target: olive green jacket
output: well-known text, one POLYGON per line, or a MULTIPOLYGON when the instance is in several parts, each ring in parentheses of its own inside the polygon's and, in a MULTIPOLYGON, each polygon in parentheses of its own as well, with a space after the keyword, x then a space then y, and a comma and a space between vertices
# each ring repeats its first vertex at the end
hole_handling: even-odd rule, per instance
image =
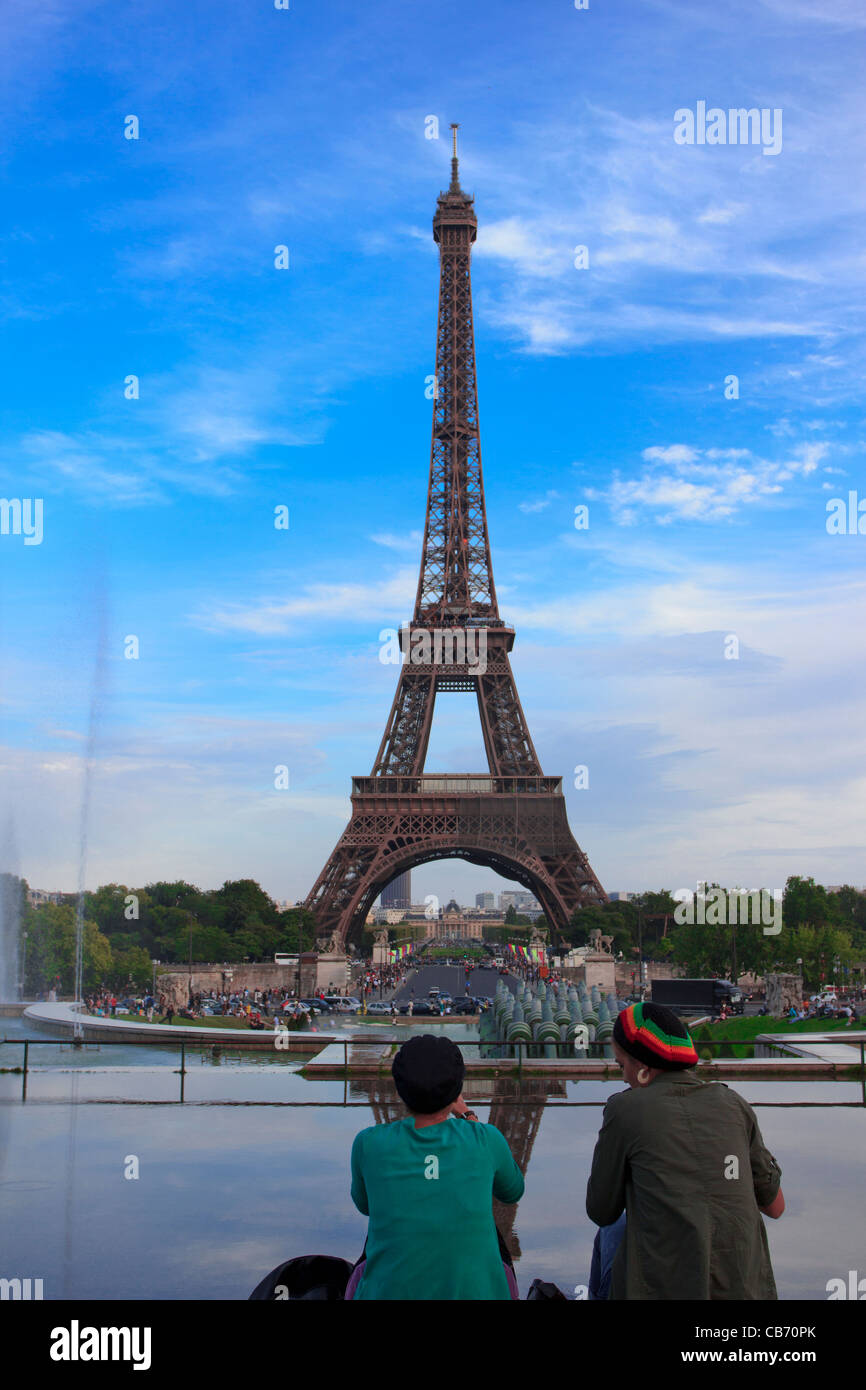
POLYGON ((770 1205, 779 1192, 781 1169, 764 1145, 754 1112, 744 1099, 721 1083, 704 1082, 691 1070, 659 1074, 648 1086, 615 1094, 606 1104, 587 1189, 586 1210, 596 1225, 610 1225, 626 1210, 626 1233, 613 1263, 610 1298, 638 1300, 769 1300, 777 1298, 764 1223, 758 1208, 770 1205))

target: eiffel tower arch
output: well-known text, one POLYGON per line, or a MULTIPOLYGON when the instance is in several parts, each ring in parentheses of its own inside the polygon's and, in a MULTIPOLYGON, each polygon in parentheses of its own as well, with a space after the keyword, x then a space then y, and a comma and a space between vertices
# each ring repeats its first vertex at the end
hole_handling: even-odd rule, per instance
POLYGON ((413 622, 400 633, 401 671, 388 722, 370 775, 352 778, 352 817, 305 903, 338 950, 343 949, 349 929, 360 927, 377 895, 398 874, 432 860, 457 857, 490 868, 535 893, 552 927, 564 931, 575 908, 608 898, 569 828, 560 777, 544 776, 516 689, 509 659, 516 633, 500 618, 492 570, 482 475, 470 269, 471 247, 478 231, 473 201, 460 187, 455 127, 451 185, 438 199, 432 232, 440 251, 440 283, 432 439, 427 511, 413 622), (489 769, 481 774, 424 774, 424 768, 437 694, 475 693, 489 769))

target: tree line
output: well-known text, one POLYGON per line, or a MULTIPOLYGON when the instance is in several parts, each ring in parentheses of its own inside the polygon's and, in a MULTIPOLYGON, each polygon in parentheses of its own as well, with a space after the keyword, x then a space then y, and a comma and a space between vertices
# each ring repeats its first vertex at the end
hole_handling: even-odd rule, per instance
MULTIPOLYGON (((667 961, 691 976, 762 975, 773 969, 802 973, 808 989, 836 979, 841 984, 866 963, 866 895, 849 885, 831 893, 812 878, 790 877, 782 898, 781 932, 766 936, 760 924, 718 925, 676 922, 677 902, 669 891, 646 892, 630 899, 575 910, 566 933, 551 932, 554 949, 587 944, 594 929, 612 938, 613 951, 629 960, 667 961)), ((206 892, 184 881, 153 883, 137 890, 112 882, 84 895, 84 988, 142 988, 152 979, 153 959, 166 966, 205 961, 235 963, 273 960, 274 953, 313 949, 317 928, 313 914, 299 906, 282 912, 256 881, 242 878, 206 892)), ((56 985, 63 994, 73 992, 77 895, 64 895, 60 902, 30 906, 25 879, 0 874, 0 911, 7 921, 18 919, 19 953, 25 996, 32 997, 56 985)), ((530 920, 509 906, 504 927, 487 934, 504 939, 529 928, 530 920)))
MULTIPOLYGON (((613 951, 635 962, 637 972, 639 958, 680 966, 687 977, 730 977, 747 973, 760 976, 772 971, 802 973, 806 988, 817 989, 823 983, 862 982, 866 953, 866 894, 849 885, 832 892, 810 877, 791 876, 787 881, 781 901, 781 931, 766 935, 760 922, 718 924, 676 921, 679 904, 668 890, 638 894, 631 899, 584 907, 574 913, 562 944, 585 945, 594 929, 613 937, 613 951)), ((707 884, 707 892, 719 885, 707 884)))
MULTIPOLYGON (((313 949, 317 927, 312 913, 298 906, 283 912, 255 880, 226 881, 219 889, 204 891, 184 881, 154 883, 138 889, 110 883, 83 895, 83 988, 141 989, 151 981, 154 959, 164 966, 203 961, 238 963, 244 961, 272 961, 275 953, 313 949)), ((60 903, 28 904, 26 880, 5 874, 0 884, 6 921, 18 919, 18 961, 26 998, 55 987, 64 995, 73 992, 77 895, 62 895, 60 903)))

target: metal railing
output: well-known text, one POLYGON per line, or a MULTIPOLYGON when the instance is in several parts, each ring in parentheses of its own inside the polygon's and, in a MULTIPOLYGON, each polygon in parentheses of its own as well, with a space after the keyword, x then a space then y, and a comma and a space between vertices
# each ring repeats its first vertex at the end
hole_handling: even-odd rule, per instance
POLYGON ((380 776, 358 776, 352 778, 352 795, 378 796, 425 795, 503 795, 526 794, 547 795, 561 792, 561 777, 534 776, 497 776, 466 774, 424 774, 416 776, 384 775, 380 776))
MULTIPOLYGON (((129 1040, 117 1039, 103 1040, 7 1037, 0 1039, 0 1046, 14 1045, 23 1046, 23 1067, 3 1068, 7 1073, 20 1070, 22 1074, 21 1102, 26 1102, 30 1047, 37 1046, 70 1047, 78 1052, 83 1048, 142 1047, 158 1046, 180 1048, 179 1095, 177 1100, 122 1100, 103 1098, 81 1103, 106 1104, 186 1104, 187 1048, 213 1052, 216 1048, 221 1054, 235 1052, 240 1056, 243 1050, 211 1040, 171 1039, 147 1040, 143 1039, 129 1040)), ((210 1100, 194 1103, 212 1105, 278 1106, 302 1108, 355 1106, 369 1108, 370 1100, 348 1101, 347 1088, 350 1074, 349 1049, 369 1042, 378 1043, 379 1039, 337 1039, 343 1049, 344 1101, 228 1101, 210 1100)), ((459 1048, 499 1048, 517 1051, 517 1055, 489 1056, 482 1059, 494 1069, 501 1062, 516 1061, 518 1081, 524 1077, 524 1064, 545 1058, 535 1055, 546 1046, 542 1041, 475 1039, 458 1041, 459 1048)), ((866 1040, 858 1039, 856 1045, 859 1049, 859 1066, 854 1060, 846 1070, 856 1071, 861 1086, 861 1098, 856 1101, 751 1101, 751 1105, 767 1108, 866 1108, 866 1040)), ((757 1039, 719 1038, 699 1041, 700 1047, 717 1048, 727 1044, 755 1048, 757 1039)), ((619 1065, 610 1058, 582 1058, 576 1055, 554 1059, 563 1062, 595 1061, 604 1066, 605 1080, 609 1070, 619 1072, 619 1065)), ((595 1101, 557 1101, 548 1108, 601 1108, 607 1103, 604 1099, 595 1101)), ((525 1105, 538 1103, 538 1098, 513 1101, 496 1098, 496 1105, 525 1105)), ((554 1072, 545 1076, 536 1075, 529 1078, 529 1084, 557 1079, 554 1072)), ((291 1045, 281 1044, 273 1050, 284 1053, 292 1051, 291 1045)), ((472 1091, 472 1075, 467 1077, 466 1090, 472 1091)), ((487 1104, 483 1098, 473 1104, 487 1104)), ((287 1036, 275 1033, 274 1038, 287 1036)), ((808 1082, 809 1077, 797 1078, 808 1082)), ((318 1054, 311 1053, 310 1061, 318 1054)))

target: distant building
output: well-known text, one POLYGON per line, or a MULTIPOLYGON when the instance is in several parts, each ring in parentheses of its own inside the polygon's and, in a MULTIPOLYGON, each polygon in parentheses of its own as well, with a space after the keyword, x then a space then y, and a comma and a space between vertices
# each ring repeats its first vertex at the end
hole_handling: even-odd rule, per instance
POLYGON ((33 907, 38 907, 47 903, 62 904, 65 895, 59 891, 52 891, 36 889, 27 889, 27 900, 29 905, 33 907))
POLYGON ((519 913, 528 914, 534 910, 541 913, 541 905, 533 894, 525 890, 509 890, 499 893, 499 909, 504 912, 511 906, 519 913))
POLYGON ((633 892, 615 891, 608 893, 609 901, 629 902, 637 895, 633 892))
POLYGON ((482 892, 475 895, 475 904, 476 908, 491 910, 495 908, 495 894, 492 892, 482 892))
POLYGON ((411 871, 407 871, 395 877, 382 891, 380 900, 382 908, 391 909, 407 909, 411 907, 411 871))
POLYGON ((467 917, 453 897, 438 915, 426 920, 426 939, 462 940, 473 939, 481 939, 483 934, 483 920, 477 916, 467 917))

